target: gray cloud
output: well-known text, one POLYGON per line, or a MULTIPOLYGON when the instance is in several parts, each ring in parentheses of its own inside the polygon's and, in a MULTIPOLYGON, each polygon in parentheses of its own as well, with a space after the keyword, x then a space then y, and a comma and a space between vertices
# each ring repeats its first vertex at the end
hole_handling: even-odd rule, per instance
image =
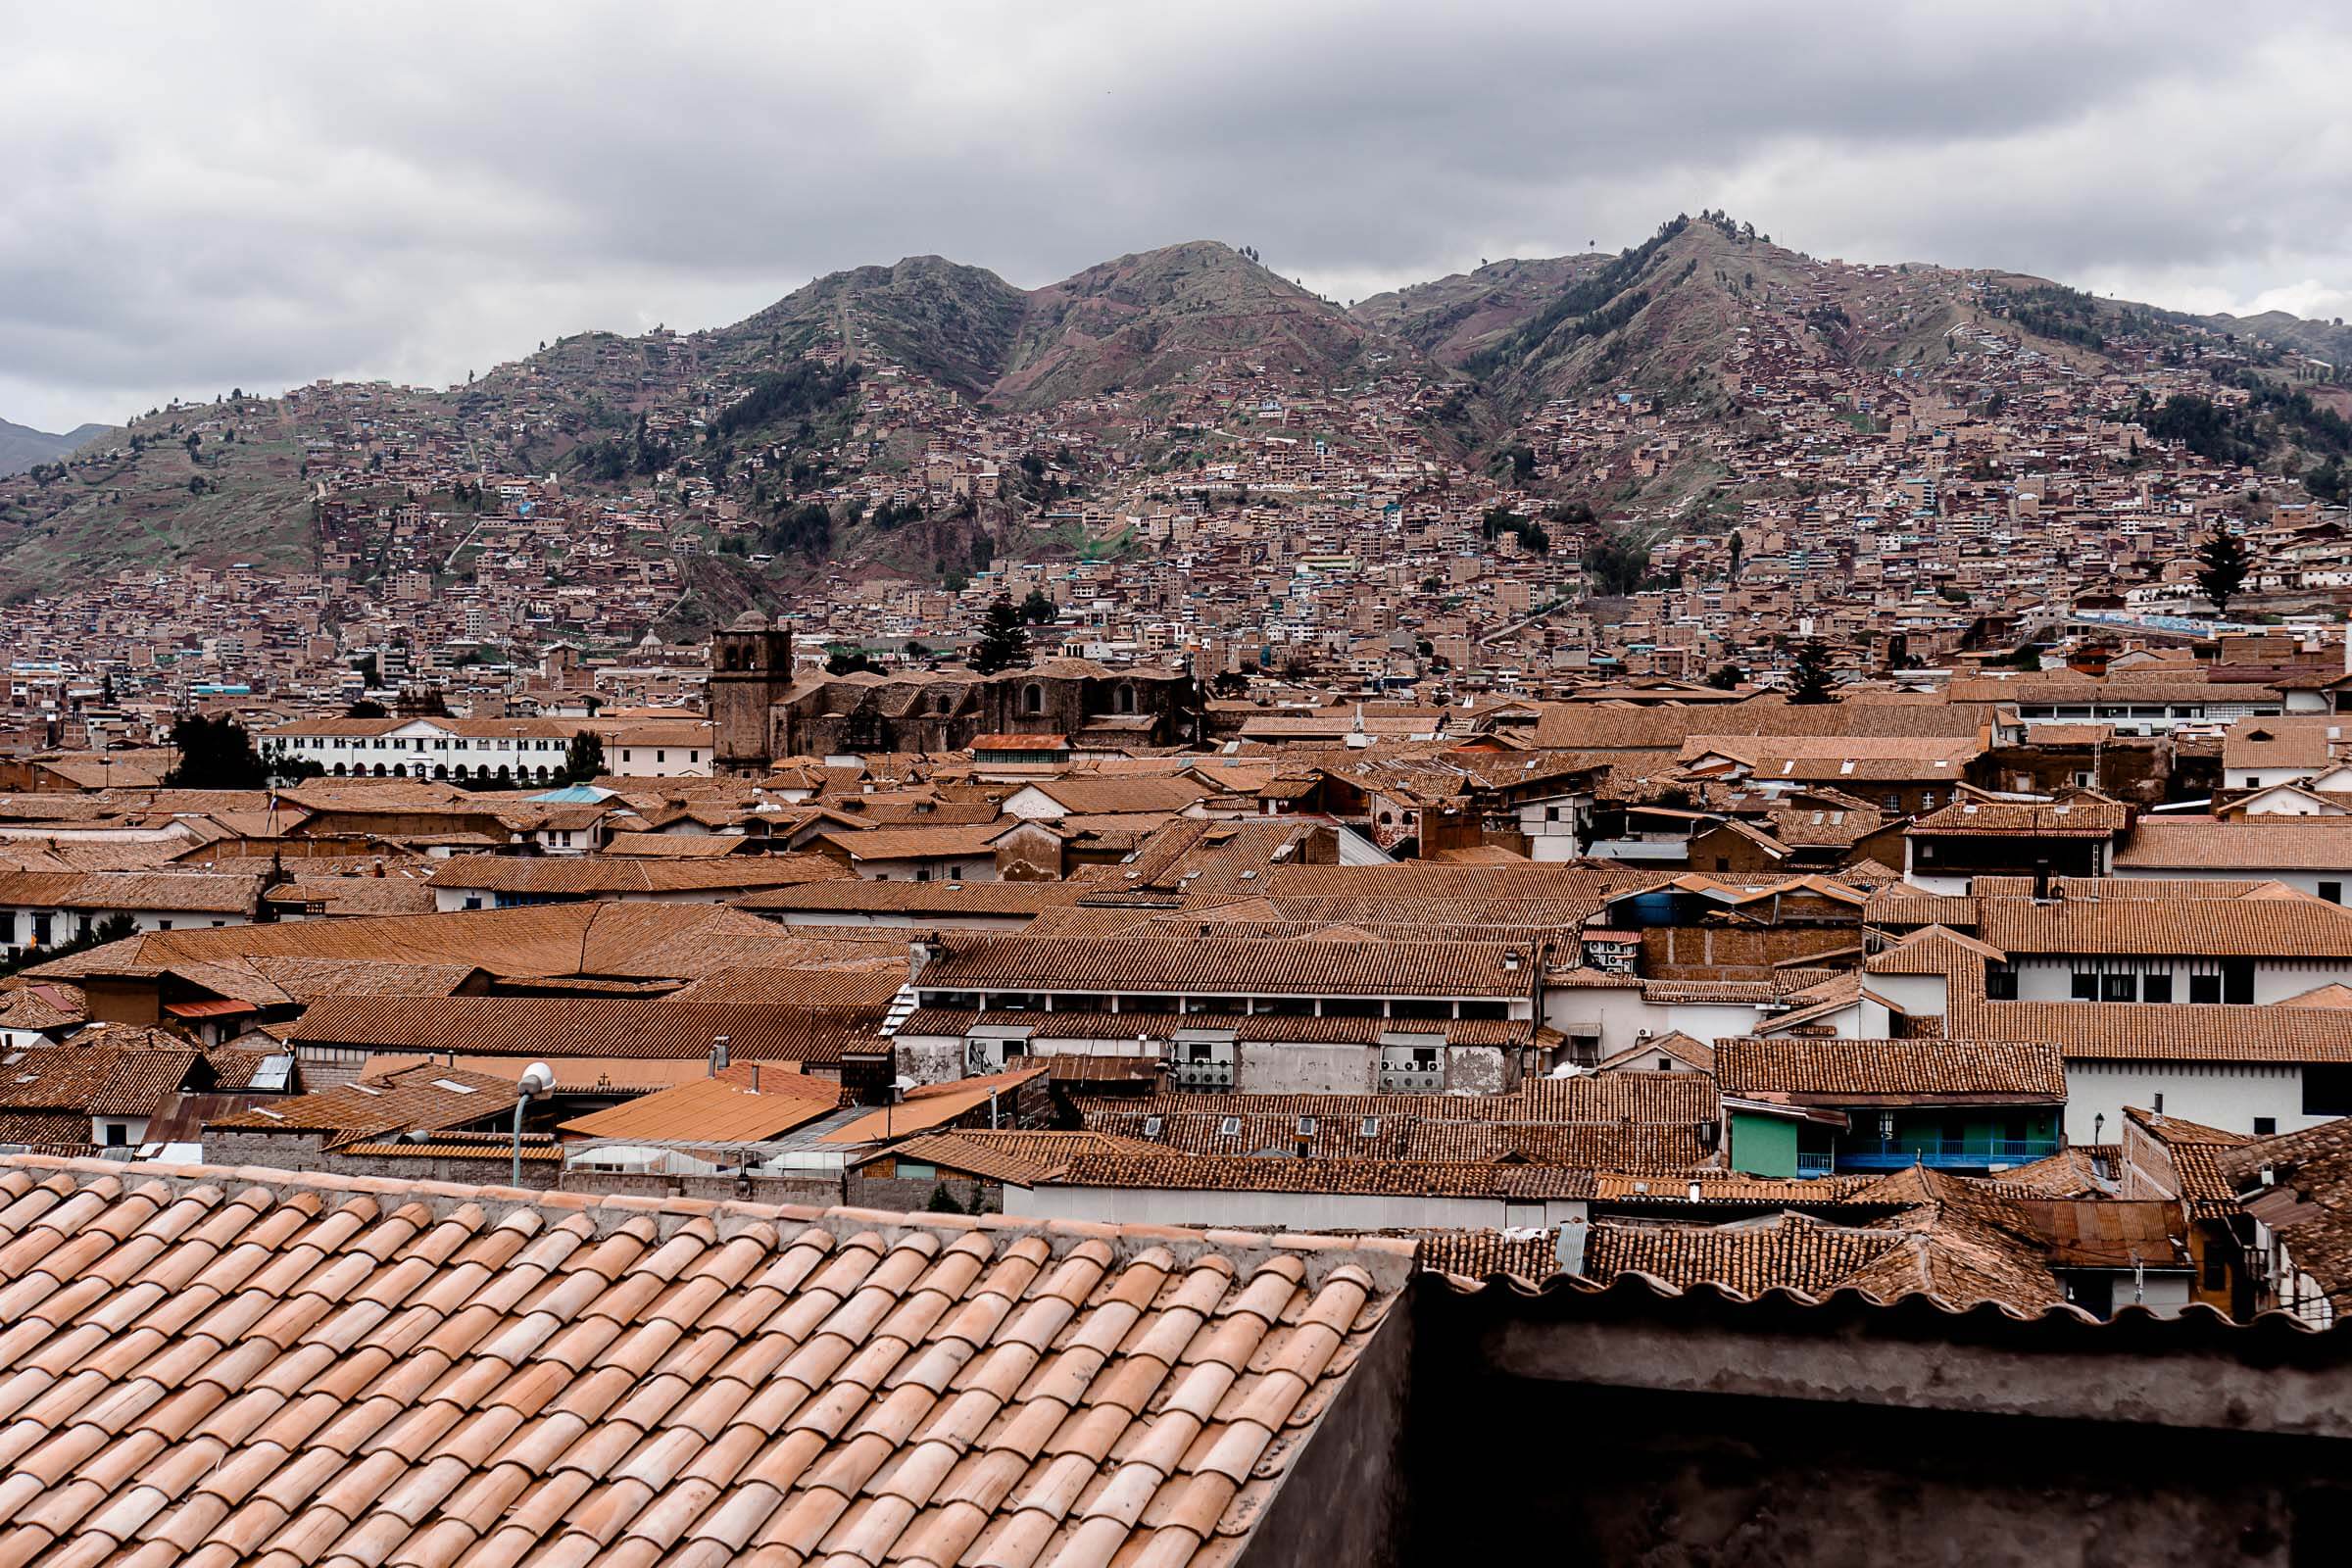
POLYGON ((1727 0, 1649 8, 1509 4, 903 5, 440 5, 51 8, 12 14, 0 71, 0 415, 54 427, 237 386, 270 390, 324 374, 445 382, 584 326, 715 325, 832 269, 936 251, 1035 286, 1116 253, 1203 235, 1255 245, 1276 268, 1343 298, 1499 258, 1632 243, 1672 212, 1720 205, 1814 254, 2007 267, 2190 309, 2283 307, 2331 316, 2352 307, 2352 118, 2338 107, 2352 32, 2334 7, 2283 4, 2223 24, 2206 4, 1756 5, 1727 0))

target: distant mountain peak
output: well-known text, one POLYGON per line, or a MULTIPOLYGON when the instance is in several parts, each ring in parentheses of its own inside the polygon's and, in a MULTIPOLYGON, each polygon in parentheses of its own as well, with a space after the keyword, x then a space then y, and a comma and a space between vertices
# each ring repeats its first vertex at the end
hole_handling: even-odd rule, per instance
POLYGON ((56 462, 112 427, 98 423, 85 423, 62 434, 54 434, 0 418, 0 477, 22 473, 37 466, 56 462))

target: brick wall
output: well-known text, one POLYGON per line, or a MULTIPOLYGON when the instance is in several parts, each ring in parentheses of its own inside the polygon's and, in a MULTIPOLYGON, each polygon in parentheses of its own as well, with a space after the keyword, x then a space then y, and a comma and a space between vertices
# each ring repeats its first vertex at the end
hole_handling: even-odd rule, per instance
POLYGON ((1823 927, 1732 928, 1718 927, 1658 927, 1642 932, 1641 972, 1647 977, 1695 980, 1766 978, 1774 965, 1853 947, 1859 940, 1859 925, 1823 927))

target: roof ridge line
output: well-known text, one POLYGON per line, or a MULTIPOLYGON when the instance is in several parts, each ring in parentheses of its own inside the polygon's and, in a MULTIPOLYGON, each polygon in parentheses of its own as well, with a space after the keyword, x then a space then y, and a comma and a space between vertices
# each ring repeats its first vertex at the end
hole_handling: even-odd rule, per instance
POLYGON ((1183 1263, 1208 1252, 1231 1258, 1244 1273, 1283 1255, 1298 1258, 1314 1286, 1342 1265, 1358 1267, 1384 1292, 1400 1288, 1414 1271, 1418 1244, 1392 1238, 1180 1228, 1000 1215, 908 1214, 844 1205, 774 1204, 744 1200, 582 1193, 246 1166, 184 1165, 24 1153, 0 1156, 0 1172, 19 1167, 36 1176, 109 1177, 129 1185, 158 1180, 177 1194, 202 1186, 262 1187, 283 1198, 302 1192, 404 1202, 424 1202, 439 1217, 466 1203, 533 1207, 553 1222, 577 1215, 603 1237, 637 1219, 652 1218, 662 1241, 698 1219, 713 1222, 722 1240, 752 1225, 785 1221, 825 1230, 841 1241, 878 1231, 887 1243, 920 1232, 939 1236, 944 1245, 973 1230, 1011 1240, 1036 1237, 1058 1257, 1091 1241, 1103 1242, 1123 1260, 1154 1247, 1168 1250, 1183 1263))

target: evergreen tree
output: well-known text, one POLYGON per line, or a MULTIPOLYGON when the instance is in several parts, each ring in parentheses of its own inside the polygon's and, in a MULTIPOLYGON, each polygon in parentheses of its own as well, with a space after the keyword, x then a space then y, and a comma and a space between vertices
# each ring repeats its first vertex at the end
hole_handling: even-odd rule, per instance
POLYGON ((602 775, 606 768, 605 749, 601 738, 593 733, 583 730, 575 733, 567 746, 564 778, 567 783, 587 783, 602 775))
POLYGON ((217 790, 250 790, 264 787, 269 769, 254 749, 249 733, 233 717, 190 714, 174 722, 170 741, 178 759, 163 780, 166 787, 217 790))
POLYGON ((2226 618, 2230 603, 2237 595, 2249 573, 2252 559, 2235 531, 2221 526, 2198 546, 2196 556, 2200 568, 2196 575, 2199 588, 2214 605, 2217 617, 2226 618))
POLYGON ((1044 625, 1052 623, 1057 616, 1057 607, 1039 589, 1033 588, 1020 606, 1021 618, 1031 625, 1044 625))
POLYGON ((1029 652, 1028 635, 1020 612, 1007 597, 1000 597, 984 612, 980 637, 969 658, 969 665, 980 674, 992 674, 1027 662, 1029 652))
POLYGON ((1736 664, 1726 662, 1707 676, 1706 684, 1713 689, 1725 691, 1736 691, 1746 679, 1746 672, 1736 664))
POLYGON ((1807 641, 1799 647, 1792 672, 1793 688, 1789 701, 1793 705, 1820 705, 1837 701, 1832 690, 1832 667, 1828 651, 1818 638, 1807 641))

